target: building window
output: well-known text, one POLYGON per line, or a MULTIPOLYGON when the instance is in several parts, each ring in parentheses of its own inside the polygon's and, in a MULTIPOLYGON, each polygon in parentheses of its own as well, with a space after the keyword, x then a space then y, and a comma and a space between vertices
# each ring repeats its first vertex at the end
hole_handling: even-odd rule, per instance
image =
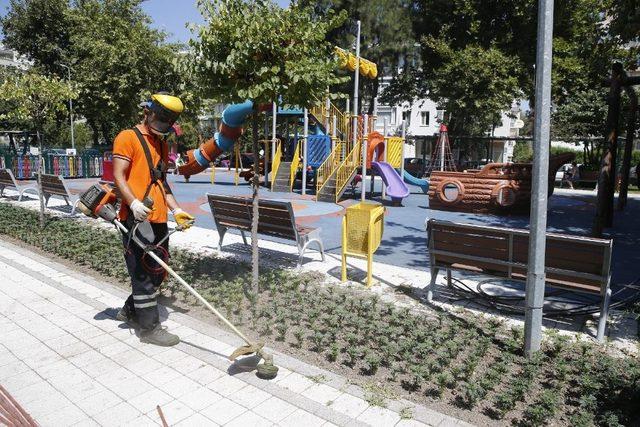
POLYGON ((420 114, 420 122, 421 126, 429 126, 430 117, 429 112, 430 111, 421 111, 420 114))
POLYGON ((406 121, 407 126, 410 126, 411 122, 410 117, 411 119, 411 112, 410 110, 406 110, 402 112, 402 119, 405 123, 406 121))
POLYGON ((438 121, 443 122, 444 120, 444 114, 445 110, 443 109, 437 109, 436 112, 436 116, 438 121))

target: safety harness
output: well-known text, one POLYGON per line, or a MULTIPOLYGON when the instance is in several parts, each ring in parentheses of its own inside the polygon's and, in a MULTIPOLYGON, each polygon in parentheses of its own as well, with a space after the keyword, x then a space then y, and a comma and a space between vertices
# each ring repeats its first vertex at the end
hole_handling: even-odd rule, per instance
POLYGON ((147 143, 142 134, 136 126, 133 129, 143 149, 150 172, 151 181, 145 192, 143 199, 149 195, 152 186, 157 185, 161 185, 165 191, 163 192, 163 198, 166 191, 169 190, 166 184, 166 176, 167 166, 163 159, 164 159, 164 148, 162 143, 160 146, 161 153, 159 162, 155 165, 154 165, 148 144, 147 143))

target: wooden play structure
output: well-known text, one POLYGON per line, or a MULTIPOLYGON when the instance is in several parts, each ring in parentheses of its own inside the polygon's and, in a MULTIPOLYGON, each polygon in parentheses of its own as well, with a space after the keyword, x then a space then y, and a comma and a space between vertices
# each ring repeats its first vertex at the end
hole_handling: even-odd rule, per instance
MULTIPOLYGON (((484 213, 527 213, 530 207, 531 193, 532 163, 489 163, 480 170, 469 170, 462 172, 440 171, 433 171, 430 176, 429 199, 429 207, 432 209, 484 213)), ((549 168, 549 195, 552 195, 555 172, 564 164, 571 162, 575 156, 572 152, 550 157, 549 168)))

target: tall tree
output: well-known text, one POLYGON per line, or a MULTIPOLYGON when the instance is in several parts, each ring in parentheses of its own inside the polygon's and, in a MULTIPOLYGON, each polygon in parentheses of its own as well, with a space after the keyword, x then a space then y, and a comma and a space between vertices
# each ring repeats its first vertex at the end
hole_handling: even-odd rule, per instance
MULTIPOLYGON (((342 23, 344 16, 331 14, 324 20, 315 20, 309 9, 294 3, 284 10, 271 0, 200 0, 199 5, 206 22, 198 31, 198 38, 190 41, 193 55, 191 63, 184 69, 193 71, 204 96, 226 103, 242 102, 249 99, 258 104, 275 102, 280 97, 283 104, 310 107, 315 101, 314 94, 323 93, 328 87, 341 81, 335 74, 336 64, 333 58, 333 46, 325 40, 327 33, 342 23)), ((252 285, 254 292, 258 290, 259 265, 257 241, 258 207, 258 160, 254 161, 253 194, 252 255, 253 272, 252 285)), ((254 127, 253 152, 257 155, 258 151, 257 114, 253 117, 254 127)))
MULTIPOLYGON (((66 103, 69 98, 75 98, 77 94, 69 88, 66 82, 54 77, 49 77, 39 73, 35 69, 28 72, 9 75, 0 86, 0 98, 11 107, 0 115, 0 120, 31 122, 35 128, 38 136, 39 150, 38 164, 42 166, 42 131, 47 123, 54 120, 58 113, 65 111, 66 103)), ((39 192, 40 206, 40 226, 44 228, 44 201, 42 192, 39 192)), ((38 167, 37 177, 39 187, 41 180, 41 167, 38 167)))
POLYGON ((72 70, 71 80, 80 94, 76 106, 76 113, 85 117, 93 132, 94 144, 101 139, 108 143, 120 128, 131 126, 137 119, 139 112, 138 105, 142 97, 159 90, 169 90, 185 98, 188 111, 196 111, 198 104, 183 77, 175 71, 174 60, 179 58, 180 46, 165 44, 165 34, 150 27, 150 19, 141 9, 142 0, 78 0, 71 3, 67 0, 11 0, 8 13, 2 21, 5 44, 25 55, 46 72, 63 78, 67 78, 67 70, 62 64, 70 66, 72 70))

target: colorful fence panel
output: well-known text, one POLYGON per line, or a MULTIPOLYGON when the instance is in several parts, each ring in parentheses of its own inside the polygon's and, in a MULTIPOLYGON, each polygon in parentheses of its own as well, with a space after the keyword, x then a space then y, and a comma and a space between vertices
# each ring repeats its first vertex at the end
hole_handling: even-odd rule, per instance
MULTIPOLYGON (((102 156, 88 155, 72 155, 46 154, 42 156, 43 166, 43 172, 49 174, 60 175, 66 178, 86 178, 101 177, 103 169, 102 156)), ((34 179, 37 173, 38 156, 30 155, 22 155, 6 154, 0 156, 0 168, 7 168, 11 169, 17 179, 34 179)))

